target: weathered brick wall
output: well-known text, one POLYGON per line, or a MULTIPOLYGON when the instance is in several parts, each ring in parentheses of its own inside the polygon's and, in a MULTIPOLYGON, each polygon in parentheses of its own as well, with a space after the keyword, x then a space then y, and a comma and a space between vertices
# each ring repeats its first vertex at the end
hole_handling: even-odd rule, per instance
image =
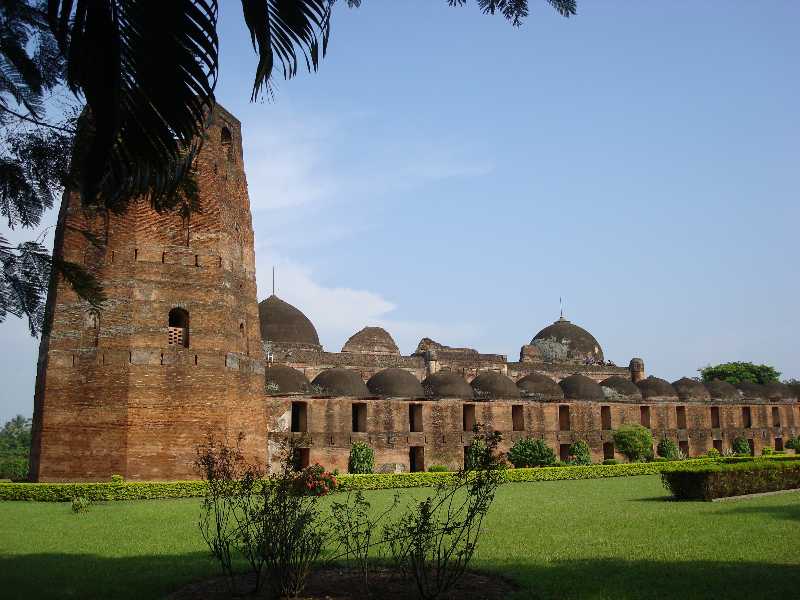
POLYGON ((34 408, 34 424, 31 472, 34 480, 97 480, 118 473, 130 479, 169 479, 194 477, 195 448, 209 430, 248 433, 244 447, 253 459, 263 458, 266 441, 264 427, 263 370, 256 294, 252 223, 242 160, 240 124, 220 106, 215 113, 197 161, 200 210, 185 218, 178 212, 158 214, 144 201, 136 201, 124 215, 85 213, 75 192, 65 194, 59 218, 54 251, 66 259, 84 264, 101 282, 109 301, 97 318, 63 281, 53 281, 47 308, 53 327, 41 340, 34 408), (170 346, 167 340, 168 313, 177 306, 189 312, 189 348, 170 346), (96 248, 81 230, 100 238, 102 245, 96 248), (223 142, 223 127, 231 133, 230 143, 223 142))
POLYGON ((475 405, 475 420, 503 433, 502 451, 507 451, 515 440, 524 437, 542 438, 558 453, 560 445, 585 440, 590 446, 593 460, 603 460, 603 443, 613 442, 613 430, 624 424, 640 424, 642 406, 650 407, 650 422, 655 442, 665 436, 688 443, 690 456, 700 455, 713 447, 713 440, 721 440, 726 450, 737 436, 753 439, 757 454, 764 447, 773 447, 776 437, 785 440, 798 434, 798 405, 794 399, 779 403, 731 404, 657 399, 639 403, 575 401, 557 402, 535 402, 527 400, 472 402, 451 398, 421 401, 339 398, 318 398, 306 396, 268 398, 270 461, 276 467, 278 457, 276 451, 281 441, 293 436, 309 449, 310 461, 346 472, 350 446, 356 441, 365 441, 375 450, 375 470, 391 470, 396 465, 409 470, 409 450, 411 446, 423 446, 425 467, 439 463, 455 468, 462 466, 464 446, 469 444, 473 433, 463 431, 463 405, 475 405), (307 433, 290 433, 291 402, 305 403, 308 411, 307 433), (352 432, 352 403, 364 404, 367 408, 367 432, 352 432), (422 432, 410 432, 409 404, 422 404, 422 432), (524 431, 513 431, 512 409, 514 405, 523 407, 524 431), (742 406, 752 406, 753 420, 751 428, 743 428, 741 420, 742 406), (569 406, 569 430, 560 431, 559 406, 569 406), (711 406, 719 407, 722 428, 711 428, 711 406), (611 413, 611 429, 602 429, 601 408, 608 406, 611 413), (678 429, 677 407, 684 407, 686 416, 686 429, 678 429), (770 410, 774 405, 780 409, 780 427, 773 427, 770 410))

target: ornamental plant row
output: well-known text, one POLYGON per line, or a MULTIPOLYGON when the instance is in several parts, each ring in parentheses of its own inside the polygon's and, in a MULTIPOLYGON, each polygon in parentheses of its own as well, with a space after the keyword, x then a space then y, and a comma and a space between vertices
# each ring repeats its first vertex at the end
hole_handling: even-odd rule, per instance
POLYGON ((710 465, 696 465, 674 470, 662 472, 662 480, 665 486, 677 499, 694 500, 712 500, 718 498, 793 489, 800 489, 800 460, 757 460, 745 462, 722 462, 710 465))
MULTIPOLYGON (((97 483, 0 483, 0 500, 19 501, 67 502, 76 497, 84 497, 92 501, 104 501, 184 498, 204 496, 206 483, 202 481, 178 481, 174 482, 119 482, 97 483)), ((796 456, 779 456, 754 460, 749 457, 725 458, 718 459, 704 458, 670 462, 631 463, 607 465, 563 466, 511 469, 503 471, 504 482, 530 482, 587 479, 661 474, 676 471, 684 471, 688 468, 711 467, 719 465, 765 463, 800 463, 796 456)), ((431 487, 452 477, 452 473, 440 472, 417 472, 413 473, 373 474, 343 474, 337 476, 339 490, 365 490, 431 487)))

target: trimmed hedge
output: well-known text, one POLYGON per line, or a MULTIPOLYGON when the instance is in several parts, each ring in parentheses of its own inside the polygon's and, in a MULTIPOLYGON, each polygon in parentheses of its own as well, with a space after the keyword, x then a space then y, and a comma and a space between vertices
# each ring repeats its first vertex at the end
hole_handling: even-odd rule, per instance
POLYGON ((666 488, 678 499, 711 500, 718 498, 791 489, 800 489, 800 460, 778 460, 770 459, 742 462, 737 461, 687 467, 662 473, 662 480, 666 488))
MULTIPOLYGON (((203 496, 206 486, 204 481, 180 481, 174 482, 75 483, 0 483, 0 500, 67 502, 78 496, 97 501, 186 498, 203 496)), ((716 463, 713 459, 702 458, 685 461, 638 463, 509 469, 504 472, 506 482, 528 482, 585 479, 659 474, 665 471, 682 469, 689 465, 706 465, 716 463)), ((339 490, 362 490, 425 487, 431 487, 452 477, 452 473, 434 472, 416 472, 412 473, 368 474, 343 474, 337 476, 339 490)), ((768 459, 774 461, 778 457, 768 459)))

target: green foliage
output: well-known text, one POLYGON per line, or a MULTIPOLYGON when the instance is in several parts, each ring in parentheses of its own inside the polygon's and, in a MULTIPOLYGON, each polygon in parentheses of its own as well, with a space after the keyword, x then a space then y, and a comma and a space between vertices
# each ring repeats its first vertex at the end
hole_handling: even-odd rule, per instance
POLYGON ((486 449, 483 441, 479 438, 474 438, 467 448, 465 455, 465 469, 471 470, 476 469, 480 462, 481 457, 485 453, 486 449))
POLYGON ((785 444, 785 448, 792 449, 795 451, 795 454, 800 454, 800 436, 788 439, 785 444))
POLYGON ((296 482, 298 488, 301 493, 315 496, 323 496, 335 491, 338 486, 338 480, 332 473, 324 469, 324 467, 318 464, 314 464, 304 469, 298 474, 296 482))
POLYGON ((613 458, 607 458, 609 459, 604 459, 602 462, 603 465, 615 465, 620 464, 620 460, 613 458))
POLYGON ((578 440, 570 446, 569 451, 570 458, 569 463, 573 465, 591 465, 592 463, 590 449, 586 441, 582 440, 578 440))
POLYGON ((664 437, 659 442, 657 446, 657 455, 667 460, 677 460, 679 457, 679 449, 677 444, 670 438, 664 437))
POLYGON ((20 415, 17 416, 5 423, 0 432, 0 479, 23 480, 27 478, 28 472, 29 455, 31 442, 31 420, 20 415))
POLYGON ((773 454, 773 449, 769 447, 765 446, 766 447, 763 447, 761 452, 763 456, 768 456, 773 454))
POLYGON ((721 456, 719 451, 715 448, 711 448, 706 452, 706 456, 709 458, 713 458, 715 459, 720 457, 721 456))
POLYGON ((622 454, 631 462, 643 460, 652 455, 653 438, 650 430, 640 425, 623 425, 613 432, 613 439, 616 450, 622 454))
POLYGON ((800 461, 796 460, 787 461, 771 460, 751 460, 745 462, 704 465, 662 473, 662 480, 666 488, 678 499, 695 499, 710 500, 717 498, 790 489, 800 488, 800 461))
POLYGON ((779 381, 780 373, 770 366, 766 365, 758 365, 748 362, 730 362, 712 366, 711 365, 699 370, 703 382, 707 383, 717 379, 730 383, 734 385, 744 382, 748 382, 762 384, 775 382, 779 381))
POLYGON ((374 468, 374 451, 366 442, 357 441, 351 446, 348 464, 348 473, 365 474, 373 473, 374 468))
POLYGON ((120 484, 124 483, 124 477, 118 474, 113 474, 110 479, 111 483, 114 484, 120 484))
POLYGON ((732 443, 732 448, 735 454, 740 455, 751 455, 751 449, 748 441, 745 437, 737 436, 732 443))
POLYGON ((546 443, 543 439, 525 438, 521 438, 515 441, 508 453, 508 460, 517 468, 549 466, 555 464, 556 458, 554 451, 546 443))
POLYGON ((91 501, 85 497, 81 496, 78 496, 72 499, 71 508, 73 512, 77 514, 82 512, 86 512, 91 505, 91 501))
POLYGON ((428 468, 428 472, 450 472, 450 470, 447 466, 443 465, 432 465, 428 468))

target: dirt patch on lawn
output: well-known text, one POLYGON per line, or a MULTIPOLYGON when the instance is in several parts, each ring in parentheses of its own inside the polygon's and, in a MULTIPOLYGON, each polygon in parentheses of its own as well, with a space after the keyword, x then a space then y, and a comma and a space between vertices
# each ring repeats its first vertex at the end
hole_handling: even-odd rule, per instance
MULTIPOLYGON (((360 572, 350 568, 327 568, 314 571, 309 578, 300 600, 361 600, 365 598, 360 572)), ((227 578, 219 577, 189 584, 167 597, 167 600, 220 600, 234 598, 266 598, 266 593, 261 593, 255 596, 248 594, 253 587, 254 578, 251 574, 237 576, 235 583, 237 593, 231 594, 230 583, 227 578)), ((514 584, 501 577, 467 571, 447 594, 442 596, 443 600, 501 600, 518 589, 514 584)), ((376 568, 370 572, 370 591, 373 599, 388 600, 413 600, 417 595, 413 579, 401 576, 397 571, 385 568, 376 568)))

